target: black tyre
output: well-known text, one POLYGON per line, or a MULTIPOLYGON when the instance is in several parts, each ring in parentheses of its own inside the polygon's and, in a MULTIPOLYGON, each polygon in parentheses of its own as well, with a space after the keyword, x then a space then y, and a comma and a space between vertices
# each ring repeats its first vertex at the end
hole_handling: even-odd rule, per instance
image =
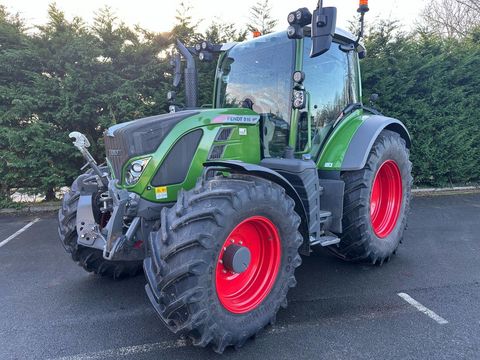
POLYGON ((410 206, 412 180, 409 153, 404 140, 397 133, 387 130, 383 130, 373 145, 366 164, 362 170, 346 172, 342 174, 345 185, 343 225, 343 233, 339 244, 330 246, 329 250, 337 256, 347 261, 363 261, 381 265, 395 253, 403 237, 410 206))
POLYGON ((104 259, 102 251, 98 249, 83 246, 77 244, 76 218, 78 201, 80 194, 78 187, 79 178, 91 175, 87 173, 80 176, 73 183, 70 191, 65 194, 62 202, 62 206, 58 213, 58 231, 61 242, 67 252, 71 255, 72 259, 89 272, 93 272, 99 275, 112 277, 118 279, 136 275, 140 273, 142 269, 142 261, 109 261, 104 259))
POLYGON ((293 272, 302 262, 297 250, 303 241, 298 229, 301 219, 294 211, 294 203, 277 184, 255 177, 235 175, 231 177, 216 177, 203 184, 199 182, 193 190, 180 192, 175 206, 162 211, 160 231, 151 233, 148 248, 149 254, 143 264, 148 281, 146 291, 157 312, 169 329, 176 333, 184 333, 192 339, 194 345, 205 347, 211 343, 219 354, 228 346, 240 347, 269 323, 273 323, 280 306, 287 307, 286 295, 289 289, 297 284, 293 272))

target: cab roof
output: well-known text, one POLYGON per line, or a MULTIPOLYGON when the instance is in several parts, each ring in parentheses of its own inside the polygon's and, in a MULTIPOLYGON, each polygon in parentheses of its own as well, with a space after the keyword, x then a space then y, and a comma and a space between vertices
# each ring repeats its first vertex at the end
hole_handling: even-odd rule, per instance
POLYGON ((336 27, 338 28, 335 29, 335 37, 339 37, 349 41, 351 42, 355 42, 357 38, 357 37, 350 32, 341 28, 336 27))
MULTIPOLYGON (((353 43, 358 39, 355 35, 348 31, 344 29, 336 27, 335 31, 334 38, 342 42, 349 43, 353 43)), ((237 42, 232 42, 224 44, 220 50, 224 51, 228 50, 237 44, 240 44, 237 42)), ((365 48, 361 41, 357 48, 357 51, 365 50, 365 48)), ((306 26, 305 29, 305 35, 310 34, 311 30, 310 26, 306 26)), ((286 36, 286 30, 285 30, 277 32, 278 33, 285 33, 286 36)))

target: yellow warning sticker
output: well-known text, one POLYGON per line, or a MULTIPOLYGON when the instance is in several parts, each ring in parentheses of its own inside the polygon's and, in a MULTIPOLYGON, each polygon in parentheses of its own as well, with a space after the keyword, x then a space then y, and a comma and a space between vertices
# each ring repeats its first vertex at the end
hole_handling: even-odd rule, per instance
POLYGON ((162 199, 166 199, 168 196, 167 187, 165 186, 161 187, 155 187, 155 196, 157 200, 162 199))

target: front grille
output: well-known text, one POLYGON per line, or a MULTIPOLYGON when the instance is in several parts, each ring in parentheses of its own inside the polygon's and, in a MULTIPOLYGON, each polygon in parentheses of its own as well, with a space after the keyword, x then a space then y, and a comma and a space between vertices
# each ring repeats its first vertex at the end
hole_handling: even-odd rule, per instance
POLYGON ((155 152, 160 144, 171 130, 180 122, 184 119, 198 114, 198 111, 189 110, 171 114, 165 114, 152 116, 115 125, 108 129, 105 134, 104 139, 107 158, 112 166, 116 178, 121 182, 121 171, 127 160, 133 157, 148 154, 155 152))
POLYGON ((128 159, 127 148, 127 144, 123 141, 123 137, 118 137, 106 135, 104 137, 106 155, 113 169, 116 180, 117 178, 121 183, 121 171, 124 164, 128 159))
POLYGON ((228 141, 233 131, 233 128, 231 127, 225 127, 221 129, 220 130, 216 136, 215 141, 228 141))

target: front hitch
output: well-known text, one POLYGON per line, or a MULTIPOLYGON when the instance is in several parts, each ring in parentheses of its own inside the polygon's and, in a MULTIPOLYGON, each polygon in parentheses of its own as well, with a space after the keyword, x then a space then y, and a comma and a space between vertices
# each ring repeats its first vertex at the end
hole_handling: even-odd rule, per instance
POLYGON ((136 211, 135 199, 125 190, 119 189, 115 186, 117 180, 111 180, 108 186, 108 196, 104 196, 110 204, 103 205, 110 210, 110 217, 104 227, 98 224, 93 211, 94 207, 95 196, 93 196, 97 189, 95 183, 95 188, 88 182, 93 176, 89 178, 82 179, 80 196, 78 201, 77 212, 76 226, 78 237, 76 242, 80 245, 98 249, 102 251, 103 257, 107 260, 143 260, 144 252, 134 247, 137 237, 137 232, 140 226, 140 217, 137 216, 136 211), (125 220, 129 218, 133 220, 127 225, 125 225, 125 220))
POLYGON ((77 218, 76 225, 78 236, 77 241, 79 245, 95 248, 102 250, 104 258, 108 260, 143 260, 143 251, 132 251, 135 236, 140 224, 140 219, 134 212, 132 221, 125 234, 123 234, 125 218, 132 216, 128 212, 132 202, 129 192, 116 187, 117 180, 109 180, 108 173, 101 169, 87 148, 91 145, 85 135, 79 132, 72 132, 68 136, 74 140, 73 145, 80 151, 87 162, 84 167, 90 166, 95 173, 81 180, 81 190, 77 210, 77 218), (101 210, 110 212, 111 216, 104 228, 98 225, 93 212, 94 204, 94 194, 101 191, 100 200, 103 204, 101 210), (108 193, 103 191, 108 189, 108 193), (95 181, 94 177, 99 178, 95 181))
POLYGON ((73 144, 81 153, 87 162, 87 163, 82 169, 86 166, 90 166, 95 173, 100 179, 103 185, 106 187, 108 186, 108 180, 106 174, 102 172, 98 166, 96 161, 87 149, 90 145, 90 142, 84 134, 75 131, 69 134, 69 138, 73 138, 74 140, 73 144))

